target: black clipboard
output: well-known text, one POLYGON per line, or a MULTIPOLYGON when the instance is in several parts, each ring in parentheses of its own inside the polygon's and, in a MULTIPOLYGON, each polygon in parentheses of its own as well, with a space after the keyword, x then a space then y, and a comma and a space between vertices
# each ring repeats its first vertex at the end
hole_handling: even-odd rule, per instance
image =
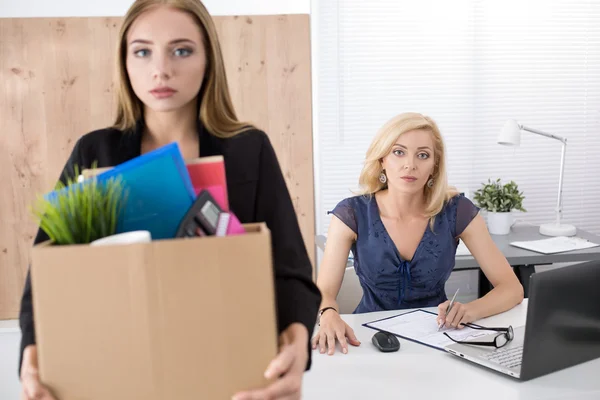
MULTIPOLYGON (((433 345, 423 342, 417 339, 408 337, 401 335, 369 325, 379 322, 395 318, 409 314, 417 312, 422 312, 436 316, 437 316, 437 313, 421 309, 414 309, 416 310, 409 311, 392 316, 368 322, 362 324, 362 326, 378 331, 383 331, 392 334, 397 337, 416 343, 438 350, 445 352, 444 348, 437 347, 433 345)), ((478 327, 483 327, 474 323, 469 323, 472 325, 478 327)))

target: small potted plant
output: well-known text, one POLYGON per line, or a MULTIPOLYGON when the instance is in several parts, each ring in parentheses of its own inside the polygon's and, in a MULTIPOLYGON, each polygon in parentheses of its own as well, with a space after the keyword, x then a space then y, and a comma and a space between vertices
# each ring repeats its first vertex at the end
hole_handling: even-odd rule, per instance
POLYGON ((510 229, 514 222, 512 211, 515 210, 526 212, 522 205, 522 202, 524 198, 523 193, 518 191, 518 186, 513 180, 503 185, 499 179, 493 182, 489 178, 487 183, 483 183, 481 188, 474 193, 474 200, 480 208, 487 210, 487 223, 490 234, 505 235, 509 233, 510 229))
MULTIPOLYGON (((116 234, 118 227, 118 223, 127 195, 121 179, 111 179, 100 183, 95 177, 82 182, 69 179, 66 185, 59 182, 54 191, 48 195, 39 197, 31 210, 40 227, 49 236, 52 245, 88 244, 95 240, 116 234)), ((76 176, 78 176, 78 169, 76 168, 76 176)))

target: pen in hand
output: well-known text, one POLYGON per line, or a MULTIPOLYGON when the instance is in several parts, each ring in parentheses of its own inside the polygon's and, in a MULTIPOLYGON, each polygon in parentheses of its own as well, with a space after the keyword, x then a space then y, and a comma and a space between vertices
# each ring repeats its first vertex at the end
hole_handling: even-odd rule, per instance
MULTIPOLYGON (((458 288, 455 293, 450 302, 447 309, 446 310, 445 315, 446 317, 449 313, 450 312, 455 300, 460 288, 458 288)), ((438 327, 438 333, 443 326, 444 326, 445 322, 445 320, 443 324, 442 322, 438 327)))

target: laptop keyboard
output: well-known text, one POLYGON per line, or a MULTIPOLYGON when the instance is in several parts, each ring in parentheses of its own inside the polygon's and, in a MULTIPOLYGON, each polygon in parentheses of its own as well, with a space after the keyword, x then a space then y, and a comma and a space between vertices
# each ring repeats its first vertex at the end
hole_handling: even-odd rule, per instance
POLYGON ((485 359, 499 364, 505 367, 510 368, 521 366, 523 350, 523 345, 518 346, 507 348, 503 348, 497 349, 492 352, 481 354, 481 357, 485 359))

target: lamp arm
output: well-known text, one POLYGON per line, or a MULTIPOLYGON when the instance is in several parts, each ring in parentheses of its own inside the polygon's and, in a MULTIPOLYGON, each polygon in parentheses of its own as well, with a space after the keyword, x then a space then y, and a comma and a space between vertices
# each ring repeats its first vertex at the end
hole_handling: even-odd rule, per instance
POLYGON ((562 194, 563 180, 565 159, 566 147, 567 143, 567 139, 563 137, 548 133, 535 129, 524 126, 525 125, 518 124, 520 129, 523 130, 560 141, 562 144, 561 158, 561 162, 559 180, 559 187, 557 200, 556 217, 556 224, 560 226, 562 214, 562 194))
POLYGON ((552 134, 541 131, 536 129, 530 128, 520 124, 518 124, 520 129, 544 136, 550 138, 555 139, 560 141, 564 144, 566 144, 566 138, 552 134))

